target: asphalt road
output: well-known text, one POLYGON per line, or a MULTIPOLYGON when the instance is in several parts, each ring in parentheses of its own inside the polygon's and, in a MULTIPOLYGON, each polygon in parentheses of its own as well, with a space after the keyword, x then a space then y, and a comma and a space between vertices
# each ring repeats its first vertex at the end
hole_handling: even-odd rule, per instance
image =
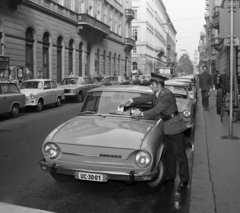
MULTIPOLYGON (((7 203, 60 213, 122 213, 171 213, 173 212, 184 213, 188 212, 189 204, 189 196, 190 190, 187 190, 181 194, 175 192, 180 180, 178 179, 173 183, 168 183, 162 186, 157 193, 147 194, 141 190, 141 184, 126 185, 125 183, 114 181, 103 183, 88 182, 75 180, 68 183, 58 183, 46 172, 41 169, 38 162, 42 159, 41 147, 44 140, 49 133, 57 126, 75 116, 79 110, 80 104, 70 103, 65 103, 60 107, 55 109, 54 105, 46 108, 41 112, 36 112, 29 110, 21 113, 19 117, 15 119, 11 119, 7 116, 0 116, 0 202, 7 203)), ((191 149, 187 149, 187 154, 189 159, 190 173, 192 169, 192 153, 191 149)), ((193 137, 186 137, 187 142, 192 142, 193 137)))

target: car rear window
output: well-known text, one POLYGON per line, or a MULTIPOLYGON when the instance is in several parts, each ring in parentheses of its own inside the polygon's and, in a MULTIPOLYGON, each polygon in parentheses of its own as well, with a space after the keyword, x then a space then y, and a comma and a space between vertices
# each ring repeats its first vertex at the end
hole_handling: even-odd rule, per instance
POLYGON ((165 88, 167 88, 173 93, 175 97, 183 98, 187 98, 187 91, 185 87, 173 86, 165 86, 165 88))
POLYGON ((19 90, 15 84, 2 84, 3 93, 19 93, 19 90))

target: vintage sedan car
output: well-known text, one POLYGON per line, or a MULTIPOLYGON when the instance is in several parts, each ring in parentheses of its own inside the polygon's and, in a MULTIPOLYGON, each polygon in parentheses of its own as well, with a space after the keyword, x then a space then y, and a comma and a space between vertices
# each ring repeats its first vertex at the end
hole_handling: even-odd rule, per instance
POLYGON ((61 105, 61 101, 64 100, 64 93, 63 89, 59 88, 57 88, 57 84, 53 80, 49 79, 30 79, 32 80, 27 80, 22 83, 20 89, 23 94, 25 94, 26 98, 26 107, 36 107, 37 112, 42 110, 44 105, 53 104, 57 107, 61 105))
POLYGON ((194 117, 194 106, 192 98, 191 98, 188 90, 189 86, 188 83, 173 81, 172 82, 172 79, 170 80, 165 81, 165 87, 171 90, 174 95, 176 99, 178 110, 179 114, 181 115, 183 119, 186 123, 187 129, 185 133, 190 136, 193 125, 194 117))
POLYGON ((88 90, 92 89, 98 86, 99 85, 95 85, 90 77, 79 77, 75 76, 77 77, 68 77, 62 80, 61 85, 60 83, 59 88, 63 88, 64 89, 64 93, 65 99, 75 99, 75 101, 79 103, 82 102, 88 90))
POLYGON ((25 107, 25 95, 21 93, 16 83, 13 83, 9 81, 0 81, 0 114, 7 113, 9 113, 10 116, 14 118, 17 117, 21 108, 25 107))
POLYGON ((188 84, 188 89, 190 97, 193 99, 193 103, 196 104, 197 102, 197 91, 196 86, 193 85, 191 79, 180 78, 180 77, 178 78, 174 78, 170 79, 170 81, 174 81, 186 83, 188 84))
POLYGON ((152 103, 140 104, 122 108, 120 107, 121 103, 131 98, 152 94, 152 90, 148 87, 128 85, 116 85, 118 86, 98 87, 88 92, 81 109, 79 115, 64 123, 52 131, 45 140, 42 147, 42 151, 44 158, 40 163, 42 169, 49 172, 52 177, 58 181, 68 181, 73 179, 102 182, 113 180, 118 180, 126 182, 140 182, 141 187, 149 191, 157 191, 161 186, 165 176, 164 139, 162 124, 162 119, 147 120, 142 118, 138 120, 130 117, 134 110, 140 110, 144 111, 152 108, 152 103))

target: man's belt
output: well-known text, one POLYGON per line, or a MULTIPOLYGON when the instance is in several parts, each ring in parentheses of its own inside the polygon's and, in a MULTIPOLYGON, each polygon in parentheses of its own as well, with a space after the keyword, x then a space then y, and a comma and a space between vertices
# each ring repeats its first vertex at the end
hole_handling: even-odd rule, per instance
POLYGON ((165 121, 169 120, 174 117, 178 115, 178 112, 177 111, 173 113, 162 117, 163 121, 165 121))

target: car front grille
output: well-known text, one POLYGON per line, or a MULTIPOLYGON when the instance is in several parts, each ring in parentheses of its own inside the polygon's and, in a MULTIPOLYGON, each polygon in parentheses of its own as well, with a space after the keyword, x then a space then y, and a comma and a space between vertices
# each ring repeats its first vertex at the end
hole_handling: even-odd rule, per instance
POLYGON ((65 89, 64 88, 64 93, 71 93, 71 90, 65 89))
POLYGON ((122 156, 118 155, 113 155, 103 154, 98 155, 101 157, 112 158, 122 158, 122 156))

